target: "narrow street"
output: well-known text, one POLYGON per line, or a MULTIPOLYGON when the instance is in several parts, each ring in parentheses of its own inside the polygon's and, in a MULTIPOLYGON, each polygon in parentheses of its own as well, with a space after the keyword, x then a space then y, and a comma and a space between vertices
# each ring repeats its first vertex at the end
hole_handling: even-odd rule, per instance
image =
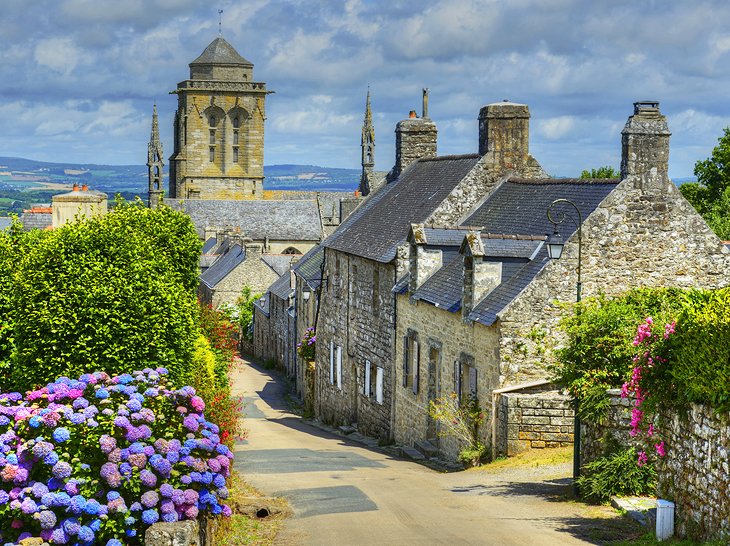
POLYGON ((245 363, 234 377, 234 393, 245 397, 248 439, 236 447, 236 466, 246 481, 267 495, 287 497, 295 514, 286 523, 276 542, 285 545, 399 545, 418 544, 541 545, 600 544, 601 528, 619 522, 602 508, 592 509, 576 503, 556 501, 568 488, 568 468, 551 469, 552 475, 524 469, 519 477, 480 471, 440 473, 409 461, 398 459, 314 427, 286 410, 284 386, 264 370, 245 363))

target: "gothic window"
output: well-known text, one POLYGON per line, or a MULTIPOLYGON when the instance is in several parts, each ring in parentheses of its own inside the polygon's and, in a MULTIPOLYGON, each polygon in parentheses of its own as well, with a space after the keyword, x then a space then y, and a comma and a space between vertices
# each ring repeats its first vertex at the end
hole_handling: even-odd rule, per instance
POLYGON ((239 160, 239 140, 240 122, 240 118, 237 116, 235 116, 232 121, 233 129, 233 146, 232 150, 233 154, 233 162, 238 164, 239 160))
POLYGON ((215 160, 215 147, 213 146, 212 145, 209 149, 209 162, 214 162, 215 160))
POLYGON ((297 249, 298 248, 293 247, 287 247, 282 253, 282 254, 287 255, 297 255, 302 253, 297 249))
POLYGON ((209 152, 209 161, 214 163, 215 159, 215 148, 217 137, 217 126, 216 128, 217 121, 216 117, 212 114, 209 118, 209 145, 210 143, 209 152))

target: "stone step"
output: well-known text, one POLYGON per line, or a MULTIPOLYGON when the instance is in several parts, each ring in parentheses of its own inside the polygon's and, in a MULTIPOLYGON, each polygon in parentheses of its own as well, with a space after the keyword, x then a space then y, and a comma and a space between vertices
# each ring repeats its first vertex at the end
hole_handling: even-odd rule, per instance
POLYGON ((343 425, 338 427, 338 429, 342 434, 347 435, 351 434, 355 432, 356 432, 356 428, 352 426, 348 425, 343 425))
POLYGON ((435 457, 439 454, 439 450, 428 440, 422 440, 414 443, 414 447, 423 454, 426 458, 430 458, 435 457))
POLYGON ((421 452, 414 448, 407 446, 400 446, 400 452, 401 456, 411 459, 415 461, 423 461, 426 459, 421 452))

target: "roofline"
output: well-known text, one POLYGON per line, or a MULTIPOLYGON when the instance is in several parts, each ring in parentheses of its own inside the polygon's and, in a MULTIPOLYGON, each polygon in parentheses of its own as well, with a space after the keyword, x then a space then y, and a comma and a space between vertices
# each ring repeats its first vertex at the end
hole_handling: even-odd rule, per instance
POLYGON ((596 178, 592 179, 570 178, 556 178, 530 179, 515 177, 507 178, 507 182, 519 184, 530 185, 576 184, 586 185, 603 184, 616 184, 620 183, 622 179, 618 178, 596 178))

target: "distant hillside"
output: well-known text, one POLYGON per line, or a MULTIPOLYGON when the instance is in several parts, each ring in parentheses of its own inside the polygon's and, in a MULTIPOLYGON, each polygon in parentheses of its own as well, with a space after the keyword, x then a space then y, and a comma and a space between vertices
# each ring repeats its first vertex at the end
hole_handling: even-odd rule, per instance
MULTIPOLYGON (((13 157, 0 157, 0 190, 33 191, 45 190, 54 191, 64 190, 75 182, 87 183, 95 189, 112 194, 119 192, 126 193, 147 194, 147 167, 143 165, 105 165, 45 162, 13 157)), ((264 184, 267 189, 312 190, 329 191, 354 191, 359 184, 360 171, 355 169, 332 168, 310 165, 273 165, 264 167, 265 180, 264 184)))

